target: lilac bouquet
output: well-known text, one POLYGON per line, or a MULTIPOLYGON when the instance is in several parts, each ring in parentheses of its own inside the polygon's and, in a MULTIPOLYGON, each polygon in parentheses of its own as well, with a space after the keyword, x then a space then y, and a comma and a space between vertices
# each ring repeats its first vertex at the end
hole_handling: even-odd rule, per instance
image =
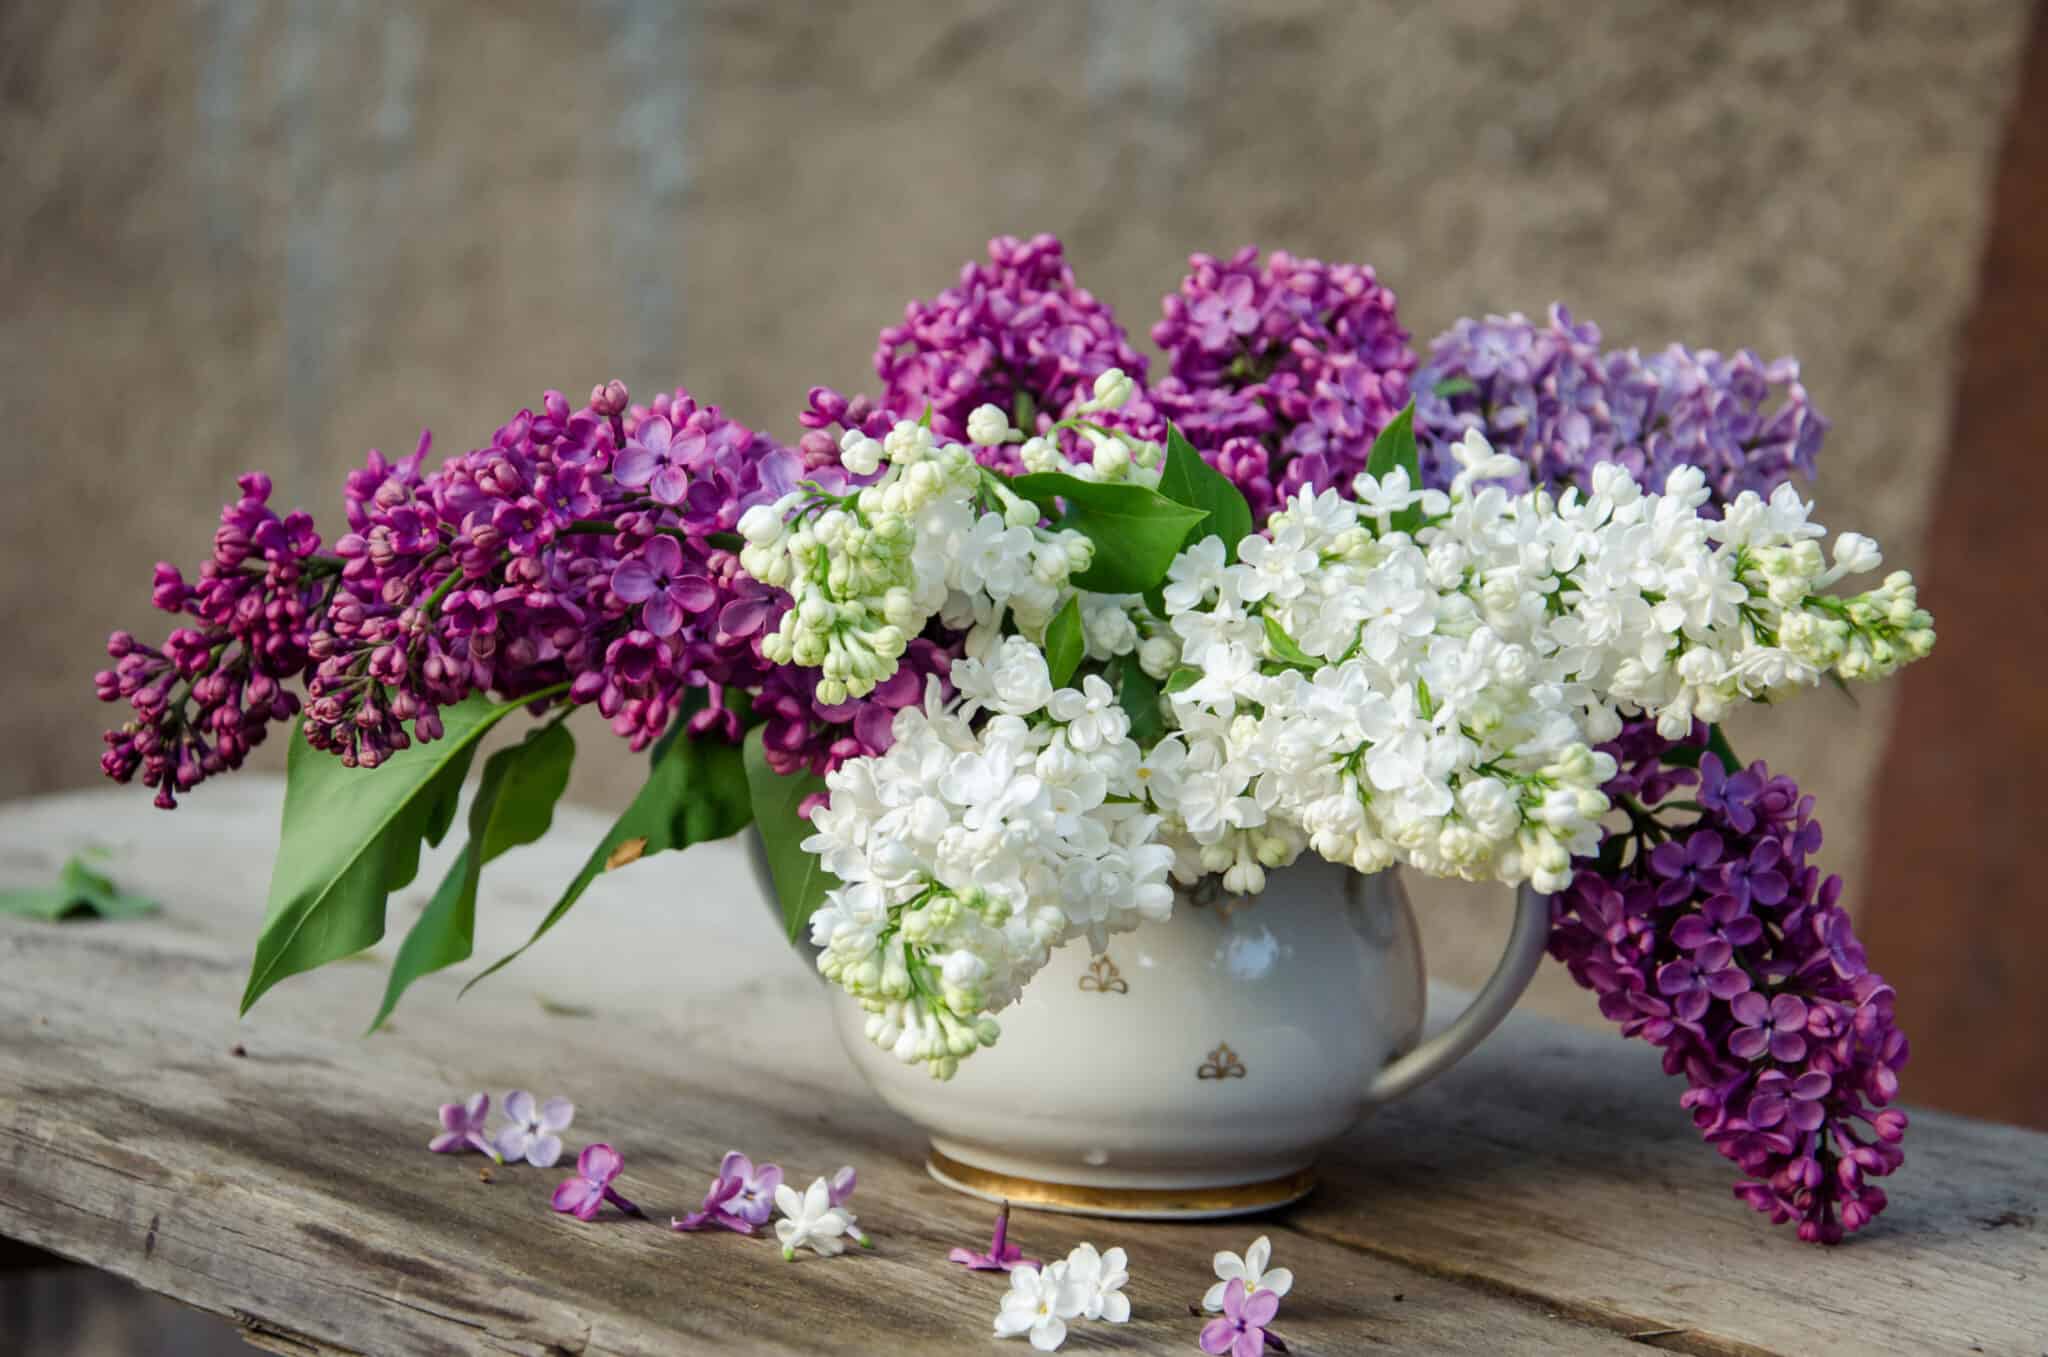
POLYGON ((272 509, 267 477, 246 475, 196 579, 160 565, 153 600, 181 621, 157 647, 117 632, 97 689, 133 714, 106 737, 105 772, 155 788, 161 806, 241 763, 275 723, 294 722, 281 847, 245 999, 381 938, 387 900, 452 826, 480 739, 515 711, 534 718, 523 739, 489 756, 468 805, 465 846, 398 950, 378 1023, 416 979, 469 957, 482 868, 546 831, 575 751, 567 719, 589 706, 650 763, 646 783, 533 934, 551 930, 601 871, 756 826, 792 933, 809 929, 825 975, 861 1001, 872 1039, 943 1078, 999 1033, 996 1019, 1056 947, 1165 918, 1175 881, 1215 874, 1244 894, 1305 851, 1352 866, 1532 883, 1555 898, 1553 950, 1628 1034, 1660 1044, 1704 1136, 1745 1171, 1738 1196, 1826 1243, 1878 1212, 1906 1119, 1889 1109, 1906 1049, 1830 879, 1806 863, 1821 834, 1796 786, 1734 759, 1714 722, 1737 703, 1889 672, 1932 648, 1933 628, 1903 571, 1860 595, 1831 590, 1880 560, 1868 538, 1842 533, 1828 560, 1789 476, 1809 473, 1824 430, 1790 364, 1686 350, 1602 352, 1598 331, 1568 318, 1464 321, 1418 356, 1372 269, 1273 255, 1196 256, 1152 334, 1167 360, 1156 382, 1108 307, 1078 284, 1056 239, 1004 240, 879 336, 875 398, 813 388, 787 446, 678 390, 637 405, 615 380, 577 407, 552 390, 476 448, 428 466, 429 440, 395 463, 375 452, 344 484, 345 530, 327 546, 306 514, 272 509))

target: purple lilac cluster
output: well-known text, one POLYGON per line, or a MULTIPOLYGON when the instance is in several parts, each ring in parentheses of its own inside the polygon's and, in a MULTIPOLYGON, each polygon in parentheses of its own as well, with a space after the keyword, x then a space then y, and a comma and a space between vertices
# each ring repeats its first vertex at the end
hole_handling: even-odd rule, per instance
MULTIPOLYGON (((655 741, 688 707, 690 732, 738 739, 742 718, 727 694, 771 690, 762 706, 771 747, 822 772, 850 753, 887 745, 890 706, 872 700, 828 709, 790 701, 791 672, 766 663, 757 648, 788 600, 740 571, 732 533, 746 507, 781 496, 805 478, 845 484, 830 439, 788 450, 679 390, 633 406, 623 383, 606 383, 578 410, 557 391, 497 429, 488 444, 426 469, 429 439, 395 462, 374 451, 343 487, 347 530, 324 556, 308 515, 279 516, 268 507, 271 483, 258 473, 243 478, 196 584, 159 565, 153 599, 159 608, 191 618, 156 649, 120 632, 108 642, 116 666, 95 676, 101 699, 129 701, 133 718, 108 735, 103 770, 121 782, 140 774, 165 807, 208 775, 237 767, 271 723, 301 711, 286 683, 303 681, 306 739, 352 766, 375 767, 393 752, 442 734, 441 709, 480 691, 508 700, 592 703, 637 750, 655 741)), ((919 651, 924 671, 944 673, 944 663, 919 651)))
POLYGON ((1635 729, 1609 748, 1623 768, 1609 788, 1631 823, 1610 837, 1615 856, 1582 870, 1570 891, 1557 899, 1550 948, 1624 1032, 1661 1047, 1666 1071, 1687 1078, 1683 1099, 1705 1139, 1744 1171, 1735 1194, 1776 1223, 1796 1220, 1802 1240, 1832 1244, 1869 1222, 1887 1203, 1874 1181, 1899 1167, 1906 1115, 1892 1107, 1909 1044, 1893 1022, 1893 989, 1871 970, 1840 900, 1841 882, 1807 861, 1823 840, 1810 797, 1760 762, 1730 773, 1711 752, 1693 769, 1651 731, 1635 729), (1696 786, 1693 801, 1669 802, 1672 792, 1696 786))
MULTIPOLYGON (((987 262, 968 262, 956 284, 930 299, 908 303, 903 321, 880 332, 874 364, 882 385, 878 407, 915 418, 930 406, 933 430, 941 436, 965 442, 967 415, 988 403, 1029 422, 1062 415, 1089 393, 1095 376, 1114 366, 1142 383, 1147 366, 1106 304, 1078 284, 1058 238, 1043 233, 1026 240, 1003 236, 989 242, 987 262)), ((998 470, 1017 471, 1013 453, 998 449, 998 470)))
POLYGON ((1149 392, 1152 402, 1210 462, 1241 487, 1259 520, 1304 485, 1345 488, 1365 468, 1373 439, 1407 402, 1415 359, 1398 319, 1395 296, 1367 265, 1329 264, 1275 250, 1261 266, 1256 247, 1245 247, 1227 260, 1196 253, 1178 291, 1166 297, 1152 337, 1168 354, 1171 372, 1149 392))
POLYGON ((317 615, 334 592, 338 562, 316 556, 321 543, 309 514, 296 511, 281 517, 268 505, 272 482, 259 472, 240 477, 241 497, 223 509, 211 556, 194 584, 168 563, 157 565, 152 596, 156 608, 191 619, 172 631, 159 649, 123 631, 113 633, 106 648, 115 665, 94 675, 101 701, 127 700, 134 719, 107 734, 100 766, 109 777, 125 783, 137 775, 157 792, 156 805, 174 808, 177 795, 213 774, 238 768, 250 751, 264 740, 271 722, 288 720, 300 710, 300 699, 284 685, 305 670, 317 615))
POLYGON ((1455 471, 1446 449, 1472 428, 1482 431, 1494 447, 1526 462, 1531 483, 1555 488, 1584 483, 1593 464, 1624 464, 1639 481, 1659 486, 1674 468, 1688 464, 1704 471, 1719 502, 1748 489, 1764 493, 1796 474, 1810 478, 1828 423, 1811 407, 1794 359, 1765 363, 1747 349, 1728 355, 1675 345, 1646 357, 1634 349, 1602 351, 1600 330, 1557 306, 1541 326, 1519 314, 1462 320, 1432 343, 1428 361, 1417 379, 1417 429, 1425 481, 1441 489, 1455 471))

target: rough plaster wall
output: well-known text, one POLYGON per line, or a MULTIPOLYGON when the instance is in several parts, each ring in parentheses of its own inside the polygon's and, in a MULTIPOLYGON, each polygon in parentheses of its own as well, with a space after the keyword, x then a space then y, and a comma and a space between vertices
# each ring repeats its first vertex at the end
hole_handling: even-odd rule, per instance
MULTIPOLYGON (((0 9, 0 296, 0 416, 9 428, 2 611, 13 649, 0 796, 89 781, 102 717, 86 684, 107 628, 161 629, 145 602, 152 561, 197 562, 236 471, 269 467, 284 502, 332 515, 340 476, 368 446, 405 451, 426 422, 462 448, 551 384, 576 393, 613 374, 644 392, 674 380, 785 436, 808 384, 862 385, 875 332, 911 295, 929 295, 993 232, 1059 231, 1085 278, 1142 333, 1191 249, 1227 250, 1245 241, 1378 265, 1423 337, 1464 313, 1570 304, 1621 344, 1689 343, 1799 353, 1818 403, 1836 422, 1818 489, 1828 520, 1872 532, 1910 562, 1941 461, 1952 345, 1971 287, 1990 167, 2027 9, 2023 0, 1873 4, 1199 4, 1159 0, 840 7, 612 0, 543 4, 196 0, 147 6, 76 1, 0 9)), ((1830 694, 1738 722, 1736 743, 1798 773, 1822 799, 1833 867, 1853 869, 1890 705, 1880 689, 1853 708, 1830 694)), ((1495 903, 1425 884, 1419 892, 1437 970, 1467 980, 1482 974, 1506 919, 1495 903)), ((617 805, 631 794, 635 765, 590 721, 573 795, 617 805)), ((1552 972, 1543 1005, 1583 1019, 1590 1006, 1552 972)))

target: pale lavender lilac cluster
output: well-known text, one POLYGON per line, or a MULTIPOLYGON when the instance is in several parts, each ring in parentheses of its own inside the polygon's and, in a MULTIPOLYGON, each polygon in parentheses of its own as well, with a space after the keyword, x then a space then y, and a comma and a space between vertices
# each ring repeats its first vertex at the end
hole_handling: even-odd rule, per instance
POLYGON ((1688 1079, 1682 1100, 1706 1139, 1747 1174, 1735 1194, 1777 1223, 1796 1220, 1801 1239, 1833 1244, 1884 1209, 1885 1193, 1871 1181, 1898 1168, 1907 1116, 1892 1107, 1909 1044, 1893 1021, 1893 989, 1871 971, 1840 898, 1841 881, 1808 862, 1823 838, 1808 795, 1760 762, 1730 773, 1711 752, 1684 767, 1707 737, 1702 727, 1691 746, 1669 744, 1640 726, 1608 748, 1623 768, 1608 790, 1630 817, 1629 829, 1614 831, 1600 865, 1586 864, 1568 893, 1557 898, 1550 948, 1623 1031, 1663 1048, 1665 1070, 1688 1079), (1671 799, 1684 788, 1697 788, 1690 802, 1671 799))
POLYGON ((1416 381, 1417 430, 1425 482, 1444 488, 1455 470, 1446 450, 1470 429, 1480 429, 1496 449, 1526 462, 1530 484, 1554 487, 1583 483, 1596 463, 1618 462, 1645 484, 1661 485, 1670 471, 1684 464, 1700 468, 1722 503, 1749 489, 1763 494, 1795 474, 1810 478, 1828 423, 1811 407, 1794 359, 1764 362, 1747 349, 1728 355, 1676 345, 1646 356, 1634 349, 1602 351, 1600 330, 1557 305, 1540 325, 1519 314, 1462 320, 1432 343, 1428 359, 1416 381))

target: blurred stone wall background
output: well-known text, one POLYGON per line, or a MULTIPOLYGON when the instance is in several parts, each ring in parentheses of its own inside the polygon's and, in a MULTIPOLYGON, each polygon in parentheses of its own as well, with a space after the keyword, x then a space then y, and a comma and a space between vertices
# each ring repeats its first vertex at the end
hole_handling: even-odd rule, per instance
MULTIPOLYGON (((146 600, 154 560, 198 561, 237 471, 267 467, 282 503, 334 514, 340 477, 371 446, 404 452, 428 423, 448 450, 464 449, 551 384, 577 394, 616 374, 642 394, 675 381, 784 437, 810 383, 862 386, 875 333, 909 297, 938 291, 993 233, 1059 232, 1081 274, 1142 337, 1191 252, 1247 243, 1376 264, 1423 340, 1461 314, 1569 304, 1617 341, 1795 352, 1833 430, 1818 488, 1828 522, 1867 530, 1912 563, 1944 452, 1954 341, 1971 294, 1994 153, 2027 15, 2025 0, 1902 3, 1218 4, 1184 0, 854 4, 315 0, 16 0, 0 6, 0 415, 7 423, 3 619, 10 646, 0 796, 91 783, 103 716, 88 685, 110 627, 162 631, 146 600)), ((1853 873, 1891 702, 1880 689, 1744 717, 1734 740, 1798 774, 1821 799, 1832 867, 1853 873)), ((1434 969, 1469 981, 1484 973, 1506 924, 1498 901, 1422 888, 1434 969)), ((572 795, 623 804, 639 769, 592 724, 572 795)), ((1596 1022, 1589 1001, 1552 968, 1537 999, 1553 1012, 1596 1022)))

